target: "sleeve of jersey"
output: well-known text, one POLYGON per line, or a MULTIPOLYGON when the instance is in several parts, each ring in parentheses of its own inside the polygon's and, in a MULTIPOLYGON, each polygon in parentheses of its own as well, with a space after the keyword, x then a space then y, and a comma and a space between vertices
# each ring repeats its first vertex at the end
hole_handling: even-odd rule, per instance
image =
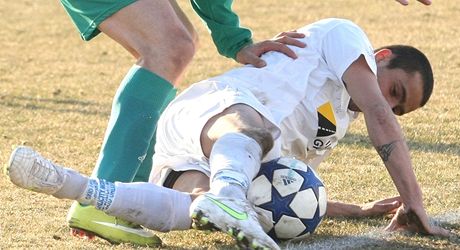
POLYGON ((250 30, 246 28, 240 27, 239 18, 232 10, 232 0, 191 0, 192 6, 195 11, 207 25, 219 53, 224 56, 235 59, 238 51, 243 47, 252 43, 252 34, 250 30))
POLYGON ((342 79, 344 73, 347 68, 362 55, 364 56, 370 68, 375 75, 377 72, 377 68, 374 57, 374 52, 369 40, 365 33, 358 26, 351 22, 343 22, 330 30, 325 36, 323 40, 323 47, 322 52, 326 62, 329 67, 334 73, 338 79, 342 79))

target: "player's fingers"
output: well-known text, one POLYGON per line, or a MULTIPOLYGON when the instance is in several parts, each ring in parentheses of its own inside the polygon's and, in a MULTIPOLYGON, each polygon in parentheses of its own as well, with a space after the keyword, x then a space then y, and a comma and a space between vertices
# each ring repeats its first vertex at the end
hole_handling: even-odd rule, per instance
POLYGON ((282 32, 280 33, 271 40, 274 41, 282 43, 289 45, 297 46, 298 47, 302 47, 302 48, 306 46, 306 44, 298 39, 299 38, 304 38, 305 36, 305 34, 297 32, 298 31, 293 30, 293 31, 282 32))
POLYGON ((259 57, 263 54, 270 51, 277 51, 282 53, 296 60, 297 56, 293 50, 289 48, 286 44, 280 42, 268 40, 250 45, 242 49, 238 52, 236 57, 236 61, 243 64, 251 64, 259 68, 264 66, 267 64, 259 57))
POLYGON ((395 0, 398 2, 403 5, 407 5, 410 3, 406 0, 395 0))
POLYGON ((262 54, 269 51, 277 51, 282 53, 294 59, 298 58, 294 51, 289 48, 286 44, 278 42, 272 41, 266 41, 261 44, 262 54))
POLYGON ((397 210, 399 207, 395 207, 394 209, 390 209, 386 211, 386 215, 387 214, 392 216, 396 214, 397 210))
POLYGON ((398 223, 396 218, 393 218, 390 222, 390 223, 387 227, 386 226, 384 230, 389 232, 393 232, 399 230, 401 227, 402 226, 398 223))
POLYGON ((306 47, 306 44, 298 39, 287 36, 282 36, 284 37, 280 37, 272 41, 274 42, 283 43, 281 44, 291 45, 303 48, 304 47, 306 47))
POLYGON ((395 201, 391 202, 379 205, 382 207, 380 209, 382 213, 389 213, 393 214, 396 213, 397 209, 401 206, 401 203, 398 201, 395 201))
POLYGON ((373 205, 371 209, 365 209, 366 215, 367 216, 372 216, 390 214, 395 214, 400 205, 401 204, 397 201, 392 202, 382 203, 382 202, 374 204, 373 205))
POLYGON ((412 223, 412 220, 407 227, 407 230, 410 231, 424 234, 429 235, 444 237, 450 237, 454 235, 451 231, 435 225, 432 223, 426 227, 424 226, 420 223, 412 223))
POLYGON ((405 212, 406 224, 409 228, 410 231, 427 234, 431 234, 431 227, 430 225, 425 223, 424 225, 423 221, 420 218, 418 214, 413 210, 410 210, 405 212))
POLYGON ((426 5, 429 5, 433 2, 430 0, 417 0, 420 2, 426 5))
POLYGON ((295 30, 293 30, 291 31, 282 32, 278 34, 273 38, 285 37, 284 36, 295 38, 304 38, 305 36, 305 34, 304 33, 300 33, 295 30))
POLYGON ((433 235, 445 237, 449 237, 456 236, 455 234, 448 230, 443 228, 439 227, 436 226, 433 230, 433 235))
POLYGON ((442 228, 434 225, 431 223, 423 223, 423 222, 420 218, 417 213, 412 210, 410 210, 405 213, 406 217, 406 220, 407 230, 414 232, 430 235, 434 235, 441 236, 445 237, 450 235, 449 231, 442 228))
MULTIPOLYGON (((418 0, 419 2, 425 4, 425 5, 429 5, 433 2, 430 0, 418 0)), ((407 0, 395 0, 398 2, 403 5, 408 5, 409 3, 409 1, 407 0)))

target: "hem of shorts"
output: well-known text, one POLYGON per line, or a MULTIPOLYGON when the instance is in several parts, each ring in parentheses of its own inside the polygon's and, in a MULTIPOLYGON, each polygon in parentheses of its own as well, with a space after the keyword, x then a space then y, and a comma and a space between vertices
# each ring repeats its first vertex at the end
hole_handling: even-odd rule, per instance
MULTIPOLYGON (((280 129, 278 125, 277 126, 273 118, 274 117, 269 116, 269 113, 265 112, 263 112, 264 108, 262 104, 257 104, 254 102, 252 102, 242 99, 238 96, 236 96, 233 100, 225 105, 223 105, 219 110, 221 111, 217 111, 209 114, 209 118, 207 119, 203 119, 203 122, 200 122, 198 126, 196 126, 200 129, 196 130, 201 132, 197 133, 198 136, 195 135, 195 141, 200 141, 201 139, 201 133, 209 120, 210 119, 215 116, 221 113, 226 109, 234 105, 238 104, 242 104, 247 105, 251 107, 257 111, 262 116, 264 120, 270 124, 275 130, 271 131, 273 138, 276 139, 280 136, 280 129)), ((205 155, 200 145, 201 152, 203 156, 205 155)), ((257 100, 256 96, 253 100, 257 100)))
POLYGON ((100 23, 101 23, 109 17, 116 13, 118 11, 125 7, 126 7, 137 1, 138 0, 132 0, 128 2, 125 2, 115 5, 110 8, 106 10, 95 18, 94 19, 82 33, 81 31, 81 36, 83 40, 88 41, 97 36, 100 32, 97 27, 98 27, 100 23), (114 12, 113 11, 114 9, 118 10, 114 12))

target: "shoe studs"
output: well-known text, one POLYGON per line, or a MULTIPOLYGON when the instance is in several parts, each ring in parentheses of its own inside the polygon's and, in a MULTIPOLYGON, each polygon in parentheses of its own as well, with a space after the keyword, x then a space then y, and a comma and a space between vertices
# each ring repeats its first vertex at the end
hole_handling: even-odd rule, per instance
POLYGON ((71 228, 70 233, 73 236, 87 240, 93 240, 95 238, 95 234, 89 232, 81 229, 75 228, 71 228))

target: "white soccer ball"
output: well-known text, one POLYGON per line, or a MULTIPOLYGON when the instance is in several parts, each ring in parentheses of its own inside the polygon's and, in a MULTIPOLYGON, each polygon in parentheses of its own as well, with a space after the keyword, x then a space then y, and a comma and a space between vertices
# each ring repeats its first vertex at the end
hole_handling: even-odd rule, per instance
POLYGON ((327 198, 326 191, 322 181, 311 167, 300 161, 293 158, 283 157, 262 164, 259 174, 254 178, 248 193, 248 198, 255 206, 256 211, 259 215, 259 220, 266 233, 275 240, 278 241, 297 239, 310 235, 317 228, 326 212, 327 198))

